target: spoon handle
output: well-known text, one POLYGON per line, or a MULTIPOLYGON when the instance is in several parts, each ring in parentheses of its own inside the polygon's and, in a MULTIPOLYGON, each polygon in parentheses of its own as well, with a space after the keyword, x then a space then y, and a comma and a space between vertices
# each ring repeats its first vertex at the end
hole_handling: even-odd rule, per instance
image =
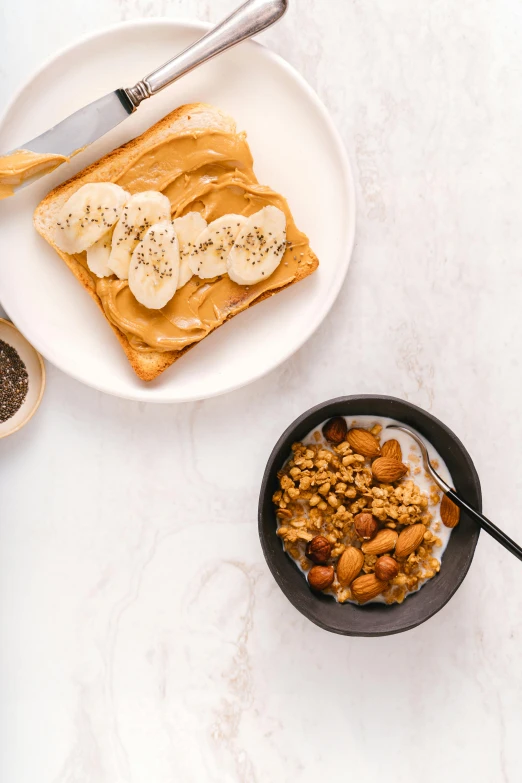
POLYGON ((480 527, 488 533, 498 542, 519 559, 522 560, 522 548, 501 530, 484 516, 478 512, 461 499, 453 490, 448 490, 446 493, 449 499, 467 513, 467 515, 480 525, 480 527))

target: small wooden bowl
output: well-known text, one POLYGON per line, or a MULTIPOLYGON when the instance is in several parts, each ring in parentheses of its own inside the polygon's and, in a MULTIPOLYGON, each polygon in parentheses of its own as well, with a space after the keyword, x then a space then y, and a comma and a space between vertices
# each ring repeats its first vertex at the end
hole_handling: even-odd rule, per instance
POLYGON ((385 396, 371 395, 358 395, 329 400, 305 412, 288 427, 276 444, 266 466, 260 493, 258 519, 260 540, 267 563, 277 583, 290 602, 307 618, 322 628, 335 633, 353 636, 382 636, 401 632, 414 628, 429 619, 449 601, 464 579, 471 563, 480 532, 478 525, 463 512, 458 526, 454 530, 442 558, 442 566, 439 574, 401 604, 386 605, 382 603, 359 606, 349 603, 339 604, 330 596, 313 592, 295 563, 285 552, 277 533, 277 522, 272 496, 278 487, 277 474, 289 457, 292 443, 300 440, 325 420, 338 415, 353 417, 367 415, 393 418, 415 429, 435 447, 445 462, 451 474, 458 492, 477 510, 481 511, 481 493, 479 479, 470 456, 454 433, 444 424, 427 412, 403 400, 385 396))
POLYGON ((21 407, 11 418, 4 422, 0 422, 0 439, 17 432, 31 419, 39 406, 44 392, 46 379, 45 366, 41 356, 10 321, 0 318, 0 339, 14 348, 25 364, 29 377, 29 381, 27 397, 21 407))

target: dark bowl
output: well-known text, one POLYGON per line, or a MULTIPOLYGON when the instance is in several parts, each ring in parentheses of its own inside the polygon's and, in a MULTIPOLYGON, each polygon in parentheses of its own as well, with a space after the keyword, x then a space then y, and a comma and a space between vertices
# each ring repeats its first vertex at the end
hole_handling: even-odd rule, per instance
POLYGON ((420 408, 400 399, 376 395, 356 395, 329 400, 310 409, 295 420, 282 435, 272 451, 264 473, 260 495, 258 515, 259 533, 264 554, 274 578, 290 602, 307 618, 325 630, 351 636, 380 636, 402 632, 416 627, 434 615, 449 601, 464 579, 470 566, 481 529, 463 512, 459 524, 453 531, 443 556, 440 572, 417 592, 408 596, 402 604, 372 604, 364 606, 337 603, 331 596, 311 591, 303 574, 291 558, 284 552, 282 544, 276 533, 277 522, 271 497, 278 487, 277 474, 290 455, 291 444, 300 440, 326 419, 338 415, 354 417, 358 415, 372 415, 393 418, 418 430, 436 448, 448 467, 460 496, 481 512, 481 490, 478 476, 470 456, 454 433, 436 418, 420 408))

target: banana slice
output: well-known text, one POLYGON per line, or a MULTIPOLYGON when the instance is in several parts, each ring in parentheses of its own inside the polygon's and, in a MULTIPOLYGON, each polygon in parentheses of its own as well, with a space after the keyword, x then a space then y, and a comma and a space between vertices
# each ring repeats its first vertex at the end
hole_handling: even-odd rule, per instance
POLYGON ((190 256, 193 250, 196 246, 196 241, 199 236, 207 227, 207 223, 200 213, 196 212, 190 212, 180 218, 176 218, 173 222, 178 239, 180 248, 180 270, 178 282, 178 289, 182 288, 191 278, 193 274, 190 264, 190 256))
POLYGON ((90 247, 86 250, 87 262, 88 268, 99 278, 110 276, 114 274, 108 265, 111 249, 112 231, 104 235, 90 247))
POLYGON ((94 244, 114 226, 129 195, 124 189, 115 184, 107 182, 87 183, 81 187, 69 198, 60 211, 55 230, 55 243, 63 251, 69 253, 79 253, 84 251, 94 244))
POLYGON ((241 228, 246 224, 247 218, 241 215, 227 214, 211 222, 197 239, 197 246, 190 257, 189 264, 193 273, 204 279, 213 278, 225 274, 227 270, 227 257, 241 228))
POLYGON ((133 195, 128 199, 123 208, 120 219, 116 226, 113 234, 111 250, 108 264, 111 270, 121 279, 126 279, 128 276, 132 253, 147 231, 153 224, 170 219, 171 208, 169 199, 161 193, 156 191, 144 191, 133 195))
POLYGON ((180 260, 178 239, 172 221, 168 220, 155 223, 148 229, 143 238, 133 251, 128 276, 129 288, 139 303, 150 309, 159 309, 165 306, 174 295, 176 291, 178 282, 180 260))
POLYGON ((253 285, 271 276, 280 263, 286 249, 286 216, 281 210, 273 206, 269 205, 248 218, 246 224, 242 227, 228 256, 227 263, 227 271, 231 280, 241 285, 253 285))

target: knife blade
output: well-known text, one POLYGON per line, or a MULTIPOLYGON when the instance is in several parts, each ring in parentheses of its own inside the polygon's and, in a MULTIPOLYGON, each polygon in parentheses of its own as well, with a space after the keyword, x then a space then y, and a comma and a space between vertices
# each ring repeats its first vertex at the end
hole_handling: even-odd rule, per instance
MULTIPOLYGON (((130 88, 120 88, 83 107, 45 132, 17 148, 39 154, 54 154, 68 158, 104 135, 118 125, 137 109, 142 101, 152 96, 195 68, 243 41, 263 31, 281 18, 287 9, 288 0, 249 0, 209 32, 175 57, 130 88)), ((24 187, 49 171, 44 169, 25 181, 17 185, 16 190, 24 187)))
POLYGON ((119 89, 81 108, 39 136, 25 143, 22 148, 32 152, 46 154, 52 153, 69 157, 78 150, 82 149, 96 140, 118 125, 136 109, 123 90, 119 89))

